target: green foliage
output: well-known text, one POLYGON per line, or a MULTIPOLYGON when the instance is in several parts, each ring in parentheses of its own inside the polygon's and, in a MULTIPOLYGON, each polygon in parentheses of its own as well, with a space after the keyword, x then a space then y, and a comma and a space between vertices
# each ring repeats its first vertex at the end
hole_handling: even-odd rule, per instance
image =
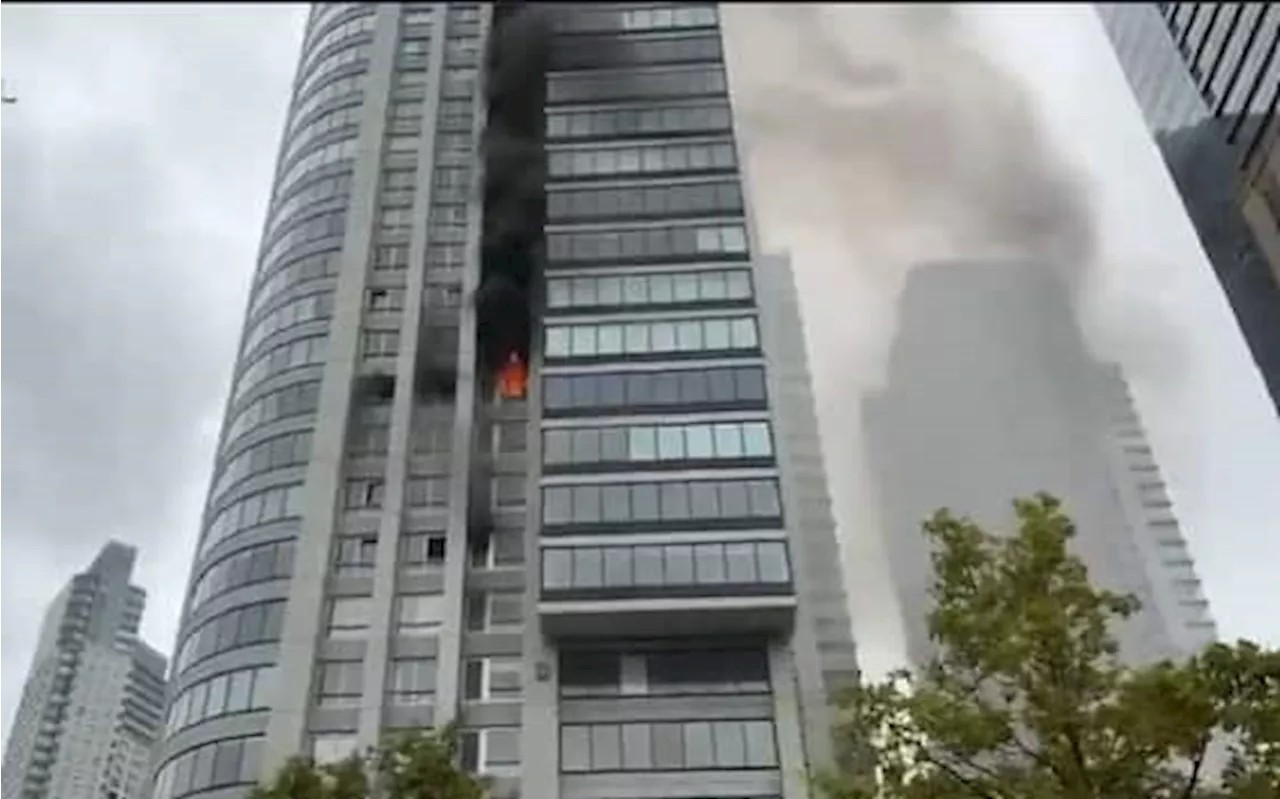
POLYGON ((383 745, 364 754, 355 753, 341 762, 330 764, 316 764, 308 758, 294 758, 287 762, 268 783, 258 787, 250 794, 249 799, 404 799, 485 799, 487 792, 484 780, 468 773, 458 765, 459 731, 454 723, 434 730, 419 730, 390 737, 383 745))
POLYGON ((938 654, 916 673, 897 672, 882 684, 859 686, 840 698, 836 725, 837 767, 815 777, 817 790, 828 799, 1254 799, 1280 797, 1280 654, 1247 642, 1211 646, 1186 662, 1127 669, 1120 661, 1111 627, 1139 610, 1136 599, 1093 587, 1083 564, 1067 550, 1075 529, 1055 498, 1043 495, 1015 502, 1017 534, 997 537, 943 509, 923 526, 934 547, 935 603, 928 625, 938 654))

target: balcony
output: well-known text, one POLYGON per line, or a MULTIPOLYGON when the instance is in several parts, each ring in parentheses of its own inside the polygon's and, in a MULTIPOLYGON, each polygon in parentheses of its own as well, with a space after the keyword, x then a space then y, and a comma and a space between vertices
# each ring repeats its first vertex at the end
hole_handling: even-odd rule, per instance
POLYGON ((681 542, 598 546, 543 546, 539 612, 544 632, 554 637, 617 635, 695 635, 703 633, 775 633, 787 630, 793 621, 796 602, 785 542, 780 540, 740 540, 690 543, 681 542))

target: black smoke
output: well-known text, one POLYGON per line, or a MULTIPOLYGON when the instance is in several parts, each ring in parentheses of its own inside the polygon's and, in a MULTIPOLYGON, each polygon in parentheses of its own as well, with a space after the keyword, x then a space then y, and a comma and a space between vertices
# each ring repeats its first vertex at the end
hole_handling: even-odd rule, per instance
POLYGON ((480 356, 490 368, 503 364, 512 352, 527 360, 532 324, 533 290, 545 259, 546 174, 547 170, 544 112, 552 43, 551 7, 540 3, 496 2, 486 55, 488 122, 481 144, 485 163, 484 204, 480 283, 476 297, 480 356))

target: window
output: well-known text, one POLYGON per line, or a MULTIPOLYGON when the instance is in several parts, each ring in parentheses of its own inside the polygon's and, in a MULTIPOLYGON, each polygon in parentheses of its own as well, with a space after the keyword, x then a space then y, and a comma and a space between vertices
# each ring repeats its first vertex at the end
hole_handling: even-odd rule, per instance
POLYGON ((518 528, 512 529, 499 527, 472 545, 470 552, 471 556, 471 568, 482 569, 524 564, 523 530, 518 528))
POLYGON ((359 661, 329 661, 320 663, 317 668, 316 693, 316 704, 323 707, 353 707, 359 705, 363 689, 363 663, 359 661))
POLYGON ((494 423, 491 428, 494 440, 494 448, 497 453, 519 453, 527 451, 527 423, 523 421, 500 421, 494 423))
POLYGON ((428 477, 413 477, 408 480, 406 486, 406 502, 409 507, 444 507, 448 505, 449 481, 447 476, 432 476, 428 477))
POLYGON ((597 530, 680 529, 695 523, 703 528, 718 522, 717 527, 754 527, 766 520, 772 523, 780 521, 782 513, 778 485, 774 479, 756 480, 715 480, 596 484, 543 487, 543 527, 550 528, 586 524, 597 530))
POLYGON ((452 274, 460 272, 465 263, 465 247, 454 244, 433 243, 428 245, 427 256, 427 268, 428 274, 452 274))
MULTIPOLYGON (((412 190, 416 185, 416 172, 412 169, 389 169, 383 171, 383 179, 382 186, 384 190, 390 189, 399 190, 412 190)), ((417 107, 416 104, 399 103, 394 107, 417 107)))
POLYGON ((492 491, 494 506, 501 508, 518 507, 525 505, 525 497, 526 477, 521 474, 498 474, 492 480, 492 491))
POLYGON ((736 182, 725 181, 714 183, 652 185, 641 187, 617 187, 594 189, 561 189, 550 191, 547 197, 547 218, 557 222, 583 220, 633 220, 643 218, 663 218, 675 216, 716 216, 741 214, 743 207, 742 194, 736 182))
POLYGON ((712 101, 691 105, 668 104, 606 110, 576 111, 547 111, 547 138, 553 140, 593 138, 630 138, 724 131, 731 128, 731 117, 728 103, 723 101, 712 101))
POLYGON ((243 549, 221 559, 204 570, 196 581, 191 591, 191 609, 197 608, 210 599, 242 586, 264 581, 291 577, 294 554, 294 543, 291 539, 243 549))
POLYGON ((276 671, 274 666, 261 666, 222 673, 192 685, 175 697, 169 706, 167 717, 167 729, 171 733, 206 720, 227 714, 268 707, 273 700, 274 680, 276 671))
POLYGON ((410 594, 397 597, 396 623, 398 634, 406 634, 417 635, 432 631, 438 628, 443 617, 443 599, 440 595, 410 594))
POLYGON ((569 773, 623 771, 729 769, 776 768, 778 763, 772 722, 767 720, 732 720, 725 721, 619 724, 563 725, 561 729, 562 770, 569 773))
POLYGON ((547 83, 547 100, 549 104, 578 103, 591 103, 637 99, 655 99, 703 96, 723 96, 728 88, 723 67, 714 64, 686 67, 669 67, 656 70, 630 71, 624 73, 593 71, 560 73, 550 76, 547 83))
POLYGON ((684 261, 717 257, 740 259, 747 254, 746 231, 740 223, 723 225, 669 226, 621 230, 552 232, 547 235, 548 258, 550 262, 568 264, 581 263, 594 264, 619 262, 634 263, 641 262, 684 261))
POLYGON ((542 551, 542 588, 547 592, 601 591, 609 593, 641 593, 667 588, 704 587, 713 593, 728 586, 790 586, 790 576, 785 543, 780 541, 752 542, 731 542, 603 547, 549 548, 542 551))
POLYGON ((317 735, 312 737, 311 755, 314 761, 319 764, 323 764, 340 762, 353 754, 356 750, 356 740, 354 735, 346 734, 331 734, 329 735, 317 735))
POLYGON ((469 700, 482 701, 498 701, 513 700, 518 701, 521 697, 522 673, 522 662, 520 658, 483 657, 471 659, 466 662, 464 674, 464 697, 469 700))
POLYGON ((358 423, 352 425, 350 432, 350 439, 347 452, 352 456, 382 454, 387 452, 389 440, 389 426, 385 424, 372 424, 358 423))
POLYGON ((628 35, 626 48, 608 47, 609 37, 584 37, 583 46, 572 48, 554 48, 551 53, 552 70, 566 70, 602 67, 644 66, 671 63, 705 62, 720 63, 722 58, 719 36, 714 34, 685 34, 677 36, 664 35, 659 38, 641 38, 628 35))
POLYGON ((209 619, 189 633, 178 649, 175 659, 175 674, 180 674, 192 665, 216 654, 243 646, 279 640, 283 620, 284 602, 275 601, 252 604, 233 608, 209 619))
POLYGON ((379 478, 360 478, 346 481, 345 505, 346 509, 376 509, 382 507, 385 488, 383 480, 379 478))
POLYGON ((476 67, 479 63, 479 40, 473 36, 465 38, 451 38, 446 40, 445 66, 450 67, 476 67))
POLYGON ((399 341, 399 331, 393 330, 366 330, 363 332, 362 349, 364 357, 384 357, 397 355, 399 341))
POLYGON ((371 597, 339 597, 330 600, 328 631, 328 637, 338 639, 363 638, 368 628, 371 614, 371 597))
POLYGON ((758 365, 744 367, 636 372, 595 373, 571 375, 549 375, 544 377, 542 398, 549 416, 590 411, 611 411, 619 409, 656 410, 674 406, 763 407, 766 399, 764 369, 758 365))
POLYGON ((681 175, 730 172, 735 169, 737 161, 733 143, 713 140, 688 143, 631 144, 627 146, 594 147, 590 149, 550 149, 548 165, 549 175, 554 178, 587 178, 601 176, 657 175, 681 175))
POLYGON ((367 291, 367 309, 375 311, 398 310, 403 309, 404 295, 404 289, 396 288, 375 288, 367 291))
POLYGON ((211 492, 214 497, 218 497, 234 485, 252 475, 288 466, 304 463, 308 460, 311 446, 311 430, 301 430, 266 439, 253 446, 245 448, 226 458, 217 471, 211 492))
POLYGON ((241 531, 272 522, 298 518, 301 513, 301 483, 273 487, 244 497, 224 507, 215 514, 210 522, 199 547, 198 557, 203 557, 216 545, 234 536, 241 531))
POLYGON ((402 88, 416 86, 424 86, 427 82, 427 74, 425 70, 406 70, 402 69, 395 72, 395 84, 397 88, 402 88))
POLYGON ((408 268, 408 247, 404 245, 384 245, 378 247, 375 252, 374 269, 396 270, 408 268))
POLYGON ((548 325, 546 329, 544 354, 549 359, 618 357, 623 356, 679 356, 686 353, 752 351, 760 347, 755 317, 741 317, 606 324, 548 325))
POLYGON ((446 538, 443 532, 435 533, 403 533, 400 540, 401 551, 400 566, 408 568, 415 568, 440 567, 444 565, 446 550, 446 538))
POLYGON ((523 622, 523 594, 511 592, 477 592, 469 595, 467 599, 466 617, 467 629, 473 632, 489 632, 512 631, 519 630, 523 622))
POLYGON ((476 773, 494 773, 513 776, 518 773, 520 729, 515 727, 491 728, 463 733, 461 743, 461 765, 467 770, 476 773))
POLYGON ((426 56, 429 52, 430 39, 426 38, 414 38, 410 39, 402 39, 399 45, 399 53, 402 55, 419 56, 426 56))
POLYGON ((412 207, 396 207, 394 208, 383 208, 379 214, 379 221, 380 229, 384 232, 406 232, 412 228, 413 220, 412 207))
POLYGON ((623 275, 613 274, 601 276, 586 275, 567 278, 552 278, 547 281, 547 300, 549 309, 667 306, 732 302, 740 303, 751 299, 753 295, 749 269, 733 269, 623 275))
POLYGON ((768 458, 772 456, 772 444, 769 423, 762 421, 706 424, 546 429, 543 434, 543 465, 558 467, 615 464, 729 460, 768 458))
POLYGON ((417 454, 440 454, 449 453, 452 447, 453 420, 449 418, 427 418, 420 416, 415 418, 413 428, 413 451, 417 454))
POLYGON ((389 686, 389 696, 392 704, 409 705, 430 704, 434 698, 436 674, 436 661, 429 659, 396 659, 391 662, 389 686))
POLYGON ((332 276, 337 274, 339 252, 337 247, 330 248, 275 265, 270 269, 261 272, 255 277, 258 282, 248 315, 253 316, 260 312, 277 296, 285 290, 297 284, 332 276))
POLYGON ((153 799, 171 799, 191 793, 206 791, 227 786, 254 784, 259 778, 262 737, 248 737, 236 739, 229 739, 189 749, 168 761, 157 771, 153 794, 153 799))
POLYGON ((442 79, 442 97, 452 99, 473 97, 476 89, 477 69, 458 68, 445 70, 442 79))
POLYGON ((627 9, 574 9, 573 13, 556 17, 557 30, 568 32, 617 31, 624 30, 630 32, 707 27, 715 27, 718 17, 715 5, 675 4, 664 4, 645 8, 627 9))
POLYGON ((284 418, 314 413, 318 406, 319 381, 306 381, 285 386, 275 391, 262 395, 241 409, 227 427, 224 440, 233 443, 241 435, 261 425, 284 418))
POLYGON ((376 562, 377 540, 376 536, 362 536, 360 537, 340 537, 335 541, 334 550, 334 572, 339 575, 366 574, 373 570, 376 562))

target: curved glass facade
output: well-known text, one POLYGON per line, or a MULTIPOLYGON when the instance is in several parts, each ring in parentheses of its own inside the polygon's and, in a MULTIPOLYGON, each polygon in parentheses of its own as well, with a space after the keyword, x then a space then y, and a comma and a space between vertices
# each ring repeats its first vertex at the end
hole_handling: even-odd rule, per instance
POLYGON ((835 544, 821 472, 808 467, 817 444, 802 357, 775 330, 800 327, 775 271, 759 271, 740 177, 716 5, 527 5, 545 20, 510 21, 515 6, 468 3, 324 3, 313 6, 301 52, 174 659, 166 735, 156 758, 156 799, 235 796, 289 756, 341 757, 392 730, 459 719, 465 766, 492 776, 494 797, 591 794, 626 799, 656 779, 672 793, 694 768, 748 796, 775 796, 807 760, 822 757, 821 739, 826 688, 856 670, 838 575, 829 571, 835 544), (585 697, 532 674, 596 662, 622 664, 626 694, 641 679, 646 706, 614 701, 589 720, 585 697), (494 316, 482 283, 517 261, 526 299, 494 316), (529 22, 552 52, 547 63, 518 66, 530 54, 494 27, 529 22), (752 666, 740 682, 704 673, 726 651, 752 666), (653 751, 607 786, 599 778, 617 752, 653 751), (558 749, 584 736, 603 747, 582 761, 558 749), (632 714, 679 713, 681 724, 633 723, 632 714), (495 365, 486 347, 502 338, 517 360, 495 365), (505 151, 500 136, 513 124, 529 139, 505 151), (585 636, 595 660, 566 655, 585 636), (599 633, 600 625, 632 630, 636 641, 599 633))

